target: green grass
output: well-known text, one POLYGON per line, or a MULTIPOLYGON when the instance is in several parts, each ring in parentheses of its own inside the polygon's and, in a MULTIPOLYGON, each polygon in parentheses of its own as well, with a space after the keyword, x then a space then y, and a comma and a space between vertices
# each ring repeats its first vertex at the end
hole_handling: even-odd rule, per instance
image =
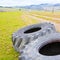
POLYGON ((18 60, 18 55, 19 55, 13 48, 12 41, 11 36, 12 38, 12 33, 22 27, 26 26, 28 24, 26 24, 22 21, 21 16, 22 12, 0 12, 0 60, 18 60))
MULTIPOLYGON (((0 60, 18 60, 19 53, 16 52, 13 47, 12 42, 12 33, 23 27, 37 22, 38 21, 27 17, 23 18, 22 16, 21 18, 23 11, 17 11, 15 12, 0 12, 0 60), (27 21, 24 21, 25 20, 27 21), (27 22, 28 22, 28 23, 27 24, 27 22)), ((26 14, 26 13, 27 12, 23 13, 26 14)))

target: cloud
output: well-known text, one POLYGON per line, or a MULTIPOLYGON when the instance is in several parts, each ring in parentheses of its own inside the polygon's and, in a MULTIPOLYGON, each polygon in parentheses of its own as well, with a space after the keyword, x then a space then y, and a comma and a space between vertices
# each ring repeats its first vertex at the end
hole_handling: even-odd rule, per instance
POLYGON ((21 6, 24 5, 22 6, 27 5, 35 4, 48 3, 60 3, 60 0, 0 0, 0 5, 7 6, 17 6, 15 5, 19 6, 19 5, 21 6))

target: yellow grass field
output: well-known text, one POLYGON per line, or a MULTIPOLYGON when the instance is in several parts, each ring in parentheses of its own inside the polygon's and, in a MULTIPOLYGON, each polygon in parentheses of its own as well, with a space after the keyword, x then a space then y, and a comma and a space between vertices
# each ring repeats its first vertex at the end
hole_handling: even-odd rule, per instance
POLYGON ((60 19, 59 21, 60 17, 60 12, 53 13, 49 12, 33 11, 25 11, 21 10, 23 11, 17 11, 11 12, 13 11, 9 12, 0 12, 0 60, 18 60, 19 53, 16 52, 13 47, 12 42, 12 33, 23 27, 27 26, 28 25, 39 23, 44 22, 50 22, 54 24, 55 24, 56 30, 60 32, 60 19), (47 16, 49 17, 44 17, 47 16))

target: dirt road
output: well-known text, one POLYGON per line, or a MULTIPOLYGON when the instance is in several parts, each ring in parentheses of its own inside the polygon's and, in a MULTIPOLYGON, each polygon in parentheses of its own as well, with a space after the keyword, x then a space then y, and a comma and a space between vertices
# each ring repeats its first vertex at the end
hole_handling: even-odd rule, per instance
MULTIPOLYGON (((37 23, 46 22, 50 22, 54 24, 56 28, 56 30, 60 32, 60 20, 56 20, 56 17, 55 19, 54 17, 55 20, 48 20, 41 18, 39 18, 34 15, 30 15, 29 13, 24 13, 26 14, 23 13, 22 17, 26 22, 28 20, 30 23, 31 25, 33 23, 32 20, 36 20, 37 23), (27 17, 27 18, 26 19, 26 17, 27 17)), ((45 15, 44 17, 46 17, 45 15)))

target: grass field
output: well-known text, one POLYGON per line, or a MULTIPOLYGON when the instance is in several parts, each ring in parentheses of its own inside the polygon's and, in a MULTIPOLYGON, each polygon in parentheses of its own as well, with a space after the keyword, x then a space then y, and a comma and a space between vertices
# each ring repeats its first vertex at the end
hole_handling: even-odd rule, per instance
MULTIPOLYGON (((47 18, 43 18, 43 15, 45 16, 49 16, 51 20, 52 19, 51 21, 52 21, 52 23, 55 23, 56 24, 55 26, 56 26, 57 31, 59 31, 60 32, 60 20, 55 20, 55 21, 51 18, 54 17, 54 18, 59 18, 60 19, 60 13, 56 13, 57 16, 55 17, 55 16, 53 16, 53 13, 45 12, 45 14, 43 14, 43 12, 39 12, 39 11, 32 11, 32 12, 28 12, 28 11, 17 11, 15 12, 15 11, 14 12, 0 12, 0 60, 18 60, 19 53, 16 52, 13 47, 13 45, 12 45, 12 40, 11 37, 12 37, 12 34, 14 31, 17 31, 19 29, 23 27, 28 25, 35 24, 35 23, 41 23, 41 22, 49 21, 50 22, 50 20, 48 20, 47 18), (38 15, 38 16, 35 16, 35 15, 38 15), (43 19, 41 20, 41 18, 43 19), (49 15, 49 14, 51 14, 49 15), (44 19, 46 19, 44 20, 44 19), (41 15, 42 14, 42 15, 41 15), (42 17, 41 16, 42 16, 42 17), (58 21, 58 22, 57 22, 58 21)), ((55 14, 55 13, 54 13, 55 14)))

